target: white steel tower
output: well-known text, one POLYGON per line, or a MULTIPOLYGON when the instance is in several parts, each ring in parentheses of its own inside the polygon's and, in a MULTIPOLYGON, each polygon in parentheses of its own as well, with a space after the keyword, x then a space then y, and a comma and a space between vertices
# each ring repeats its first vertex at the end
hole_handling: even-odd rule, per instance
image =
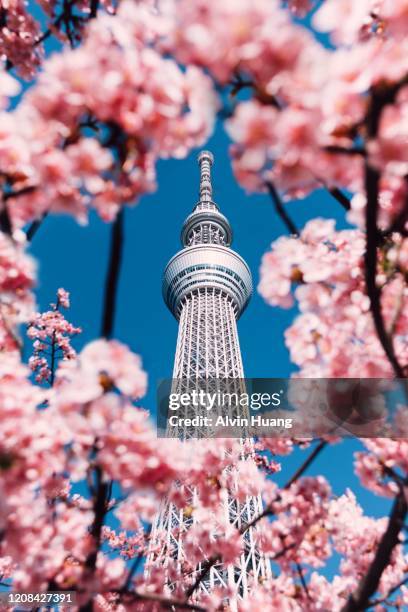
MULTIPOLYGON (((244 260, 230 248, 232 233, 229 223, 212 199, 211 170, 213 155, 207 151, 202 151, 198 158, 200 169, 200 182, 199 201, 184 223, 181 234, 183 249, 172 258, 166 267, 163 280, 163 296, 167 305, 179 322, 179 328, 173 378, 178 392, 190 391, 195 382, 201 386, 204 380, 207 389, 217 390, 222 380, 227 381, 229 392, 242 390, 243 369, 238 338, 236 321, 246 307, 252 292, 252 283, 250 271, 244 260)), ((201 583, 200 588, 208 592, 216 586, 228 587, 237 594, 237 598, 245 597, 254 581, 261 581, 270 575, 269 564, 256 545, 255 528, 249 528, 244 535, 245 546, 239 561, 236 565, 214 564, 201 583)), ((159 552, 152 553, 147 560, 147 567, 158 564, 173 568, 175 562, 182 565, 184 560, 183 535, 195 519, 193 515, 188 515, 171 503, 164 503, 153 527, 152 542, 162 542, 159 552)), ((239 502, 230 494, 225 510, 231 523, 239 529, 249 523, 262 512, 261 496, 248 496, 245 503, 239 502)), ((189 435, 173 428, 167 434, 183 438, 189 435)), ((194 416, 194 408, 187 408, 182 416, 194 416)), ((229 601, 230 610, 237 610, 237 601, 229 601)), ((251 453, 246 452, 245 458, 249 461, 253 460, 251 453)), ((196 493, 191 491, 193 501, 196 493)))

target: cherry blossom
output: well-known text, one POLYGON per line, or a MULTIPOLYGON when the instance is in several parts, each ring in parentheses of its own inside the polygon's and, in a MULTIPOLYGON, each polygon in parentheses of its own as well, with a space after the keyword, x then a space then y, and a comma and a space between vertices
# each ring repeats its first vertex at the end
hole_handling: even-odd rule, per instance
POLYGON ((303 17, 312 9, 314 4, 315 4, 314 0, 288 0, 288 6, 291 11, 298 16, 303 17))
POLYGON ((62 363, 57 373, 57 380, 60 384, 60 396, 62 404, 69 401, 85 402, 99 397, 107 390, 116 388, 130 398, 139 398, 146 393, 147 377, 141 366, 141 361, 140 357, 132 353, 129 348, 117 341, 108 341, 100 339, 92 342, 87 345, 75 361, 62 363), (88 389, 83 389, 83 381, 87 381, 88 389))
POLYGON ((177 4, 175 33, 172 41, 174 50, 180 60, 186 63, 194 63, 208 67, 218 80, 224 82, 237 70, 242 70, 252 75, 261 82, 271 87, 274 80, 280 73, 294 68, 307 44, 312 39, 305 30, 297 27, 292 23, 287 12, 281 9, 278 2, 242 0, 239 5, 230 0, 220 5, 215 3, 207 4, 201 0, 190 4, 183 0, 177 4))
POLYGON ((31 257, 25 253, 25 241, 23 233, 17 233, 14 240, 0 231, 0 351, 17 349, 20 342, 18 336, 17 326, 21 323, 28 321, 34 309, 34 298, 32 292, 35 282, 35 263, 31 257))
POLYGON ((407 442, 404 440, 390 440, 379 438, 380 439, 365 440, 364 444, 369 452, 360 452, 356 454, 356 472, 365 486, 379 495, 392 496, 398 491, 398 484, 390 476, 394 470, 397 474, 404 474, 407 470, 406 451, 407 453, 407 442), (388 474, 387 478, 387 470, 391 470, 388 474))
POLYGON ((1 70, 0 75, 0 106, 2 109, 8 106, 10 97, 15 96, 20 93, 21 89, 19 82, 8 74, 3 70, 1 70))
POLYGON ((46 382, 53 384, 56 365, 57 361, 60 356, 65 360, 75 359, 76 353, 70 343, 70 337, 80 333, 81 329, 74 326, 66 320, 59 308, 69 308, 69 293, 60 287, 57 293, 57 300, 56 304, 51 304, 51 310, 43 313, 37 313, 31 317, 27 333, 28 337, 34 341, 34 352, 28 363, 32 370, 37 373, 36 380, 39 382, 46 382), (47 355, 50 360, 48 363, 47 355))
POLYGON ((203 509, 197 510, 194 513, 196 520, 186 534, 184 547, 186 552, 186 563, 193 569, 202 558, 210 558, 218 555, 223 559, 225 563, 232 563, 237 562, 243 547, 243 542, 242 537, 237 529, 230 524, 227 517, 221 511, 221 506, 219 512, 214 515, 214 510, 203 509))
MULTIPOLYGON (((8 67, 14 69, 20 77, 29 80, 35 76, 45 57, 44 42, 49 36, 55 36, 59 43, 68 43, 72 46, 81 41, 87 23, 92 17, 96 17, 98 7, 94 8, 92 2, 85 0, 78 2, 74 2, 60 6, 56 0, 39 0, 38 3, 44 13, 39 17, 38 6, 33 14, 29 11, 33 9, 23 0, 7 0, 2 3, 1 14, 1 23, 0 46, 2 58, 6 59, 8 67)), ((102 0, 100 8, 111 14, 115 11, 117 2, 109 0, 102 0)))
POLYGON ((33 77, 43 58, 44 54, 43 46, 36 44, 40 34, 40 26, 27 9, 26 3, 22 0, 7 0, 2 3, 1 12, 2 25, 0 39, 0 50, 2 57, 6 57, 10 65, 17 68, 20 74, 25 78, 33 77))
MULTIPOLYGON (((365 573, 372 559, 376 549, 376 545, 384 530, 385 519, 374 519, 363 515, 362 510, 351 491, 347 491, 346 494, 331 503, 328 527, 331 531, 335 548, 344 556, 340 566, 342 575, 348 582, 349 586, 355 587, 356 579, 360 575, 365 573), (342 527, 346 522, 348 526, 347 537, 342 527)), ((392 561, 383 575, 380 585, 380 592, 386 594, 398 580, 402 578, 407 559, 399 546, 395 551, 392 561)))
POLYGON ((334 32, 335 41, 341 43, 350 44, 364 37, 368 32, 370 26, 374 20, 372 14, 377 6, 382 3, 374 0, 366 0, 356 3, 351 0, 344 2, 341 0, 327 0, 314 16, 314 24, 318 30, 325 31, 334 32))
POLYGON ((141 527, 135 535, 129 535, 124 531, 117 533, 109 527, 105 526, 103 529, 103 538, 108 542, 110 547, 114 550, 119 550, 120 555, 126 559, 130 559, 141 553, 146 553, 144 533, 143 527, 141 527))
POLYGON ((155 188, 155 162, 158 157, 183 157, 193 147, 204 143, 212 131, 217 102, 210 79, 194 65, 182 71, 173 59, 163 57, 152 48, 143 48, 143 37, 132 36, 133 23, 140 15, 146 22, 146 8, 137 9, 125 2, 115 19, 105 15, 89 26, 83 45, 73 51, 67 50, 47 60, 34 87, 28 91, 12 118, 4 117, 2 165, 12 181, 16 191, 28 190, 15 200, 10 198, 10 213, 14 223, 18 226, 51 210, 73 214, 82 222, 86 221, 88 204, 92 204, 106 221, 112 219, 121 205, 155 188), (87 128, 92 132, 111 132, 110 139, 83 137, 81 130, 87 128), (110 145, 114 150, 116 162, 109 150, 110 145))
MULTIPOLYGON (((316 220, 308 223, 298 238, 280 238, 264 257, 261 270, 260 292, 269 303, 289 308, 297 299, 301 313, 286 333, 286 339, 293 361, 299 365, 303 376, 325 376, 329 377, 346 376, 388 377, 391 373, 389 364, 378 341, 369 309, 370 303, 366 294, 363 271, 364 235, 357 230, 334 231, 334 222, 327 220, 316 220)), ((399 355, 403 356, 406 346, 404 339, 407 311, 406 288, 397 266, 388 263, 386 247, 380 260, 377 282, 383 286, 383 311, 385 318, 396 328, 395 341, 399 355)))
POLYGON ((330 488, 322 477, 315 479, 309 477, 300 480, 287 490, 279 493, 278 499, 273 502, 273 508, 278 520, 272 523, 266 538, 263 530, 259 535, 262 547, 272 556, 284 550, 288 550, 286 554, 280 557, 277 561, 283 569, 288 568, 290 563, 296 560, 309 564, 313 567, 319 567, 324 565, 324 561, 331 553, 328 535, 322 525, 328 509, 328 503, 330 496, 330 488))
MULTIPOLYGON (((43 589, 51 578, 62 588, 80 582, 87 586, 81 597, 85 598, 108 589, 121 587, 126 576, 125 566, 116 559, 110 560, 101 553, 97 556, 95 575, 90 583, 87 576, 86 561, 94 548, 88 531, 94 519, 92 504, 71 493, 64 475, 68 470, 74 479, 80 477, 78 461, 82 461, 84 470, 92 470, 88 460, 97 446, 98 464, 108 478, 113 477, 125 487, 134 487, 133 483, 153 493, 158 500, 165 492, 166 471, 169 486, 180 473, 182 465, 171 460, 178 441, 171 441, 159 447, 147 414, 108 390, 108 386, 100 386, 98 397, 85 403, 82 410, 78 403, 69 411, 66 403, 60 404, 55 395, 32 385, 27 378, 28 369, 20 363, 17 353, 11 353, 9 358, 1 362, 1 384, 0 401, 3 416, 0 431, 0 451, 2 466, 1 488, 7 500, 0 509, 0 520, 8 535, 1 542, 16 567, 13 573, 13 584, 20 589, 43 589)), ((138 360, 129 352, 114 343, 112 349, 116 350, 115 373, 118 387, 125 385, 124 363, 129 363, 128 376, 133 379, 138 395, 144 391, 144 381, 138 360)), ((103 531, 114 550, 119 549, 128 557, 137 554, 144 542, 143 529, 136 535, 115 535, 108 530, 103 531)), ((77 380, 68 380, 65 372, 64 378, 58 377, 58 385, 77 385, 77 380)), ((68 295, 61 289, 58 294, 67 304, 68 295)))

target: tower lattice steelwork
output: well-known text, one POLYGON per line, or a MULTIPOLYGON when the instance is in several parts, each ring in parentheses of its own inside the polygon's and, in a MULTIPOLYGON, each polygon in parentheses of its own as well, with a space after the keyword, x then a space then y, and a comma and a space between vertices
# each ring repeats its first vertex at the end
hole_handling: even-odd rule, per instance
MULTIPOLYGON (((179 329, 173 375, 174 383, 178 392, 189 391, 199 381, 202 389, 203 380, 207 390, 218 391, 221 380, 228 381, 228 391, 242 390, 243 368, 240 351, 236 322, 248 303, 252 292, 252 283, 250 271, 244 260, 230 248, 232 233, 228 220, 219 210, 212 198, 211 169, 213 157, 210 152, 204 151, 199 154, 200 176, 199 201, 184 223, 181 235, 183 249, 172 258, 166 267, 163 280, 163 297, 170 310, 179 321, 179 329)), ((246 596, 253 582, 264 580, 270 573, 269 563, 256 547, 255 528, 250 528, 244 533, 245 547, 237 565, 215 564, 201 583, 200 588, 208 592, 217 586, 232 587, 238 598, 246 596)), ((168 567, 178 563, 182 564, 184 558, 183 535, 195 519, 184 512, 171 503, 164 503, 153 527, 152 542, 161 542, 159 552, 151 553, 147 561, 147 568, 157 563, 168 567)), ((225 510, 231 523, 239 528, 247 524, 262 512, 261 496, 249 496, 243 504, 230 495, 225 510)), ((188 433, 172 428, 167 434, 185 438, 188 433)), ((194 416, 195 407, 187 407, 182 416, 194 416)), ((234 611, 237 607, 237 601, 229 600, 229 608, 234 611)), ((245 451, 245 460, 253 461, 251 452, 245 451)), ((196 492, 191 490, 192 506, 196 492)))

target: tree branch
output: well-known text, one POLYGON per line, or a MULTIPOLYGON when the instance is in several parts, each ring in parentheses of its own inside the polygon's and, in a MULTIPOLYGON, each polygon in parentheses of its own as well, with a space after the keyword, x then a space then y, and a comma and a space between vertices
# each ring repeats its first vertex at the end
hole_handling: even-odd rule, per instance
POLYGON ((321 440, 317 446, 313 450, 310 454, 284 486, 284 490, 288 489, 291 485, 295 483, 304 473, 316 458, 322 451, 327 445, 327 440, 321 440))
POLYGON ((18 196, 25 195, 31 193, 37 189, 37 185, 29 185, 25 187, 24 187, 17 191, 6 191, 3 195, 3 200, 6 201, 11 198, 20 197, 18 196))
POLYGON ((55 377, 56 353, 56 333, 54 329, 52 336, 51 345, 50 371, 50 379, 49 381, 50 387, 53 387, 55 381, 55 377))
POLYGON ((295 224, 290 217, 286 211, 278 192, 275 187, 271 181, 267 181, 266 186, 273 202, 275 206, 275 210, 281 218, 283 222, 286 226, 290 234, 297 236, 300 234, 295 224))
POLYGON ((187 589, 186 594, 186 600, 188 600, 193 594, 207 575, 210 570, 217 562, 221 561, 221 555, 215 555, 204 561, 200 570, 193 584, 187 589))
MULTIPOLYGON (((379 208, 379 189, 380 175, 377 169, 373 168, 366 160, 365 167, 365 172, 366 208, 365 214, 366 220, 366 247, 364 255, 365 273, 365 281, 367 294, 370 300, 370 309, 378 338, 397 378, 404 378, 404 371, 397 358, 394 349, 392 340, 388 334, 386 329, 381 310, 381 290, 377 285, 376 281, 377 269, 377 253, 380 242, 380 236, 377 225, 378 212, 379 208)), ((373 138, 376 134, 380 117, 377 106, 381 104, 382 97, 376 103, 376 98, 373 93, 372 109, 371 113, 375 117, 367 121, 371 128, 370 134, 373 138)))
POLYGON ((383 597, 369 602, 367 607, 373 607, 385 602, 397 591, 403 586, 408 583, 408 576, 402 579, 402 580, 389 590, 387 594, 383 597))
POLYGON ((109 486, 109 483, 103 481, 102 469, 98 466, 95 467, 96 485, 96 493, 93 504, 94 519, 90 533, 93 539, 93 549, 89 554, 86 560, 85 565, 86 568, 92 571, 95 569, 97 556, 99 549, 101 539, 102 529, 107 508, 107 502, 109 486))
MULTIPOLYGON (((366 223, 366 247, 364 255, 366 292, 370 300, 370 309, 378 338, 397 378, 404 378, 404 371, 397 358, 394 349, 392 339, 387 332, 381 309, 381 290, 376 284, 377 266, 377 255, 381 237, 377 224, 378 220, 380 177, 379 171, 371 166, 368 160, 365 160, 365 175, 366 205, 365 217, 366 223)), ((375 556, 365 576, 342 610, 342 612, 357 612, 370 606, 369 599, 376 592, 383 572, 390 563, 393 550, 399 543, 399 537, 407 512, 407 504, 402 487, 395 499, 387 527, 378 546, 375 556)), ((394 101, 397 92, 403 81, 387 90, 372 90, 367 122, 368 139, 376 138, 383 108, 394 101)))
POLYGON ((124 214, 122 208, 118 214, 112 226, 111 243, 108 267, 105 285, 103 311, 101 330, 101 337, 110 338, 113 332, 117 293, 120 270, 122 259, 124 232, 123 228, 124 214))
POLYGON ((364 147, 359 147, 347 148, 337 145, 328 145, 323 149, 331 153, 336 153, 351 156, 358 155, 366 158, 367 153, 364 147))
POLYGON ((51 28, 48 29, 35 41, 34 46, 37 46, 46 40, 52 34, 55 29, 60 29, 61 24, 67 20, 67 18, 71 16, 71 10, 74 6, 77 0, 70 0, 66 1, 64 0, 63 6, 63 10, 61 13, 54 21, 51 28))
MULTIPOLYGON (((130 587, 134 576, 135 575, 144 556, 145 552, 143 549, 135 558, 131 565, 123 587, 123 591, 127 591, 130 587)), ((147 539, 151 532, 151 525, 145 535, 145 539, 147 539)))
MULTIPOLYGON (((107 509, 107 504, 109 488, 109 483, 104 481, 102 469, 97 465, 95 468, 95 492, 93 502, 93 507, 94 517, 90 532, 92 539, 92 548, 87 557, 84 564, 84 575, 92 580, 96 566, 97 558, 101 543, 102 531, 107 509)), ((93 608, 92 598, 80 607, 80 612, 92 612, 93 608)))
POLYGON ((98 17, 97 16, 97 14, 99 6, 99 0, 91 0, 90 5, 90 19, 98 17))
POLYGON ((12 232, 12 226, 10 217, 8 209, 6 202, 4 202, 2 208, 0 212, 0 231, 1 231, 6 234, 6 235, 11 236, 12 232))
POLYGON ((40 227, 47 216, 48 212, 44 212, 41 218, 37 219, 31 223, 26 233, 26 237, 29 242, 31 242, 40 227))
POLYGON ((330 188, 326 187, 327 191, 342 205, 345 210, 350 210, 351 206, 350 201, 342 192, 341 190, 335 187, 330 188))
POLYGON ((301 583, 303 589, 308 600, 311 600, 310 594, 304 577, 303 570, 300 564, 296 562, 296 567, 301 583))
POLYGON ((376 591, 383 572, 390 563, 392 554, 394 549, 399 543, 399 535, 404 521, 407 514, 407 504, 404 493, 401 490, 395 499, 387 527, 378 546, 375 556, 371 565, 355 592, 350 596, 346 605, 342 608, 342 612, 358 612, 371 606, 369 599, 376 591))
MULTIPOLYGON (((407 236, 407 232, 405 226, 408 221, 408 198, 406 197, 404 206, 394 219, 391 224, 386 230, 382 232, 382 237, 386 237, 390 235, 395 232, 397 232, 407 236)), ((405 181, 408 187, 408 180, 405 181)))
MULTIPOLYGON (((308 468, 314 460, 317 457, 327 444, 327 440, 321 440, 306 459, 299 467, 289 480, 286 483, 283 488, 283 490, 286 490, 299 479, 308 468)), ((241 528, 241 533, 243 533, 248 529, 253 526, 263 518, 267 516, 271 516, 274 514, 273 503, 264 509, 264 511, 248 523, 241 528)), ((274 501, 274 502, 279 501, 279 495, 274 501)))

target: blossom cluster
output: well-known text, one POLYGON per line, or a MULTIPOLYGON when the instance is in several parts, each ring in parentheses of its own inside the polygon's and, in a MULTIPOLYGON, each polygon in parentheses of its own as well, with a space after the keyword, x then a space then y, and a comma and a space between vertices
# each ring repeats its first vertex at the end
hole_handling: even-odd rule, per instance
MULTIPOLYGON (((1 7, 0 49, 2 58, 6 60, 8 68, 14 69, 19 76, 26 80, 33 79, 40 68, 45 56, 44 41, 51 35, 55 36, 60 43, 69 43, 73 45, 81 41, 87 21, 92 17, 92 0, 83 0, 66 3, 60 3, 56 0, 38 0, 38 4, 35 8, 35 17, 30 11, 33 7, 28 5, 24 0, 3 0, 1 7), (42 14, 38 20, 38 15, 42 9, 42 14)), ((100 8, 112 14, 117 3, 110 0, 102 0, 100 8)))
POLYGON ((81 329, 70 324, 61 312, 60 308, 69 309, 69 293, 60 287, 57 293, 57 302, 51 305, 51 310, 43 313, 37 313, 31 316, 27 332, 28 337, 34 341, 34 349, 33 354, 30 358, 29 365, 32 370, 37 373, 36 378, 36 382, 48 382, 52 385, 57 361, 60 357, 66 360, 75 358, 76 354, 70 342, 70 337, 80 333, 81 329))
POLYGON ((13 188, 8 201, 9 214, 14 227, 19 227, 51 211, 71 214, 84 223, 91 204, 106 221, 114 218, 122 203, 132 203, 140 196, 155 189, 155 163, 159 157, 184 157, 191 148, 203 144, 212 132, 217 102, 211 81, 201 69, 191 65, 183 71, 173 59, 165 56, 150 44, 150 38, 158 37, 160 24, 145 6, 129 2, 123 4, 115 17, 103 14, 89 26, 82 45, 73 50, 67 49, 45 61, 36 83, 25 95, 15 111, 0 115, 0 160, 2 171, 13 188))
MULTIPOLYGON (((364 158, 381 171, 380 202, 382 226, 388 226, 404 207, 406 188, 405 122, 407 93, 404 79, 406 74, 404 27, 407 23, 405 2, 376 2, 369 0, 359 3, 330 0, 323 3, 313 17, 313 24, 318 31, 331 32, 336 48, 330 51, 305 36, 303 29, 287 20, 276 6, 268 10, 267 3, 253 3, 252 18, 262 10, 265 30, 276 32, 265 40, 253 26, 242 39, 223 55, 224 66, 235 50, 236 55, 230 69, 244 75, 239 83, 252 88, 254 95, 248 100, 238 103, 226 127, 234 143, 231 151, 237 179, 249 190, 264 190, 266 182, 271 181, 288 197, 302 197, 322 186, 345 189, 355 194, 351 204, 350 220, 362 223, 361 212, 364 207, 364 158), (368 136, 366 128, 370 112, 369 91, 381 96, 384 87, 397 87, 395 104, 386 103, 376 133, 368 136), (270 60, 271 49, 277 40, 280 49, 291 49, 277 63, 270 60), (258 69, 251 68, 252 60, 258 69)), ((215 29, 207 32, 207 39, 215 49, 223 49, 223 42, 215 29)), ((217 18, 218 7, 207 12, 206 19, 217 18)), ((211 69, 210 58, 204 64, 211 69)), ((250 23, 250 18, 246 17, 244 23, 250 23)))
POLYGON ((19 349, 20 341, 18 335, 18 325, 27 321, 34 309, 34 298, 32 293, 35 283, 35 261, 25 253, 25 237, 22 232, 16 233, 13 239, 0 231, 0 352, 19 349))
MULTIPOLYGON (((311 2, 289 2, 287 11, 278 0, 229 0, 223 3, 180 0, 163 0, 159 2, 122 2, 113 15, 110 6, 83 28, 82 44, 45 60, 42 72, 15 112, 6 116, 0 140, 0 161, 17 192, 29 187, 31 191, 10 202, 13 222, 21 225, 49 210, 69 212, 84 222, 89 205, 95 207, 104 219, 112 220, 122 203, 129 203, 155 188, 155 163, 159 157, 184 157, 193 147, 202 145, 211 133, 220 99, 215 88, 239 90, 245 86, 251 94, 247 100, 237 102, 226 127, 234 143, 231 151, 237 178, 248 190, 263 190, 270 180, 288 197, 302 197, 318 187, 341 188, 353 192, 350 220, 361 223, 364 206, 364 160, 381 170, 380 203, 382 225, 390 225, 403 209, 406 195, 405 126, 407 89, 404 85, 405 70, 404 3, 362 1, 357 9, 336 0, 324 1, 313 16, 313 27, 331 34, 336 46, 332 51, 322 46, 308 29, 290 19, 292 13, 309 11, 311 2), (375 134, 367 135, 370 107, 368 91, 381 94, 383 83, 397 88, 394 103, 386 105, 375 134)), ((43 3, 47 13, 53 15, 56 7, 51 3, 43 3)), ((86 1, 80 8, 86 13, 91 10, 86 1)))
MULTIPOLYGON (((291 307, 296 299, 300 312, 294 323, 285 333, 286 342, 291 354, 292 361, 300 367, 300 375, 307 377, 392 377, 391 367, 377 336, 365 287, 364 266, 365 236, 360 230, 348 230, 336 231, 334 221, 317 219, 307 223, 298 237, 281 237, 272 246, 272 250, 263 256, 259 292, 270 304, 291 307)), ((407 240, 401 239, 380 249, 377 282, 382 288, 382 313, 388 328, 392 329, 395 349, 402 363, 408 363, 406 338, 408 319, 408 292, 405 281, 406 258, 407 240)))
MULTIPOLYGON (((145 391, 146 377, 137 358, 126 347, 101 341, 95 348, 101 353, 113 351, 117 357, 105 373, 106 361, 97 363, 85 353, 77 367, 81 374, 70 378, 66 368, 58 374, 56 388, 62 389, 60 394, 40 389, 29 381, 27 368, 21 364, 17 352, 2 358, 0 369, 0 403, 2 414, 0 442, 2 504, 0 510, 0 522, 4 536, 1 545, 1 553, 11 558, 14 588, 41 590, 52 580, 62 588, 86 580, 86 561, 96 545, 88 534, 95 518, 92 504, 70 490, 76 481, 92 476, 95 465, 105 473, 104 479, 117 478, 124 488, 134 485, 161 497, 169 483, 174 477, 169 449, 157 446, 154 431, 145 412, 129 404, 125 396, 118 395, 106 386, 105 377, 109 377, 114 385, 142 395, 145 391), (96 382, 82 403, 82 391, 93 376, 96 382), (126 467, 127 463, 140 467, 129 476, 126 467)), ((126 565, 118 559, 111 560, 100 552, 96 561, 96 583, 87 586, 94 592, 121 586, 126 576, 126 565)), ((91 345, 88 354, 93 355, 91 345)))
POLYGON ((2 58, 6 57, 10 67, 16 68, 21 76, 25 78, 30 78, 34 76, 41 63, 44 56, 44 50, 42 45, 37 43, 41 35, 40 25, 33 17, 27 9, 25 0, 8 0, 2 3, 1 10, 0 50, 2 58))
MULTIPOLYGON (((218 557, 226 563, 238 563, 244 546, 245 522, 239 528, 228 522, 222 509, 231 494, 241 503, 260 492, 274 520, 264 518, 254 533, 261 550, 279 566, 279 575, 254 588, 241 606, 244 610, 265 598, 267 610, 277 604, 296 610, 310 610, 332 598, 332 610, 339 610, 372 559, 387 522, 366 517, 351 494, 339 500, 333 499, 329 484, 321 477, 302 477, 283 490, 258 470, 250 455, 254 450, 250 443, 247 449, 237 440, 208 440, 182 444, 177 440, 162 440, 159 446, 147 413, 130 402, 145 394, 147 380, 139 357, 117 341, 97 340, 87 345, 79 354, 59 363, 53 388, 47 391, 29 382, 27 368, 21 364, 15 351, 0 363, 0 404, 3 414, 0 432, 1 487, 4 501, 0 508, 0 522, 4 536, 0 548, 5 578, 12 576, 14 587, 28 590, 45 589, 50 580, 60 588, 78 588, 80 603, 92 598, 102 606, 108 597, 97 593, 117 592, 127 584, 129 570, 125 559, 137 559, 149 551, 151 567, 148 580, 140 574, 134 577, 133 586, 141 593, 181 597, 194 575, 194 567, 205 558, 218 557), (166 569, 157 559, 167 534, 155 532, 155 540, 149 540, 144 524, 151 523, 164 498, 177 506, 184 515, 193 519, 191 527, 182 535, 186 557, 181 565, 166 569), (106 499, 98 542, 92 534, 97 510, 92 501, 75 493, 77 482, 89 487, 93 496, 104 487, 111 490, 106 499), (331 581, 318 573, 335 550, 342 556, 339 572, 331 581), (111 511, 120 525, 115 530, 103 521, 111 511), (307 582, 308 596, 298 585, 299 566, 307 582), (167 593, 166 582, 174 579, 174 590, 167 593), (117 500, 112 494, 112 482, 119 486, 117 500), (95 567, 90 575, 90 562, 96 549, 95 567), (105 543, 111 553, 99 549, 105 543)), ((383 464, 405 472, 407 455, 400 443, 383 442, 366 444, 383 464)), ((398 548, 380 583, 380 592, 386 594, 402 577, 407 560, 398 548)), ((368 466, 363 474, 357 465, 357 473, 382 494, 389 494, 379 472, 369 466, 366 458, 359 456, 356 461, 368 466)), ((197 595, 199 603, 214 611, 227 593, 220 589, 197 595)), ((288 440, 259 446, 281 455, 289 453, 294 443, 288 440)), ((60 289, 57 300, 66 308, 69 304, 68 293, 60 289)))

